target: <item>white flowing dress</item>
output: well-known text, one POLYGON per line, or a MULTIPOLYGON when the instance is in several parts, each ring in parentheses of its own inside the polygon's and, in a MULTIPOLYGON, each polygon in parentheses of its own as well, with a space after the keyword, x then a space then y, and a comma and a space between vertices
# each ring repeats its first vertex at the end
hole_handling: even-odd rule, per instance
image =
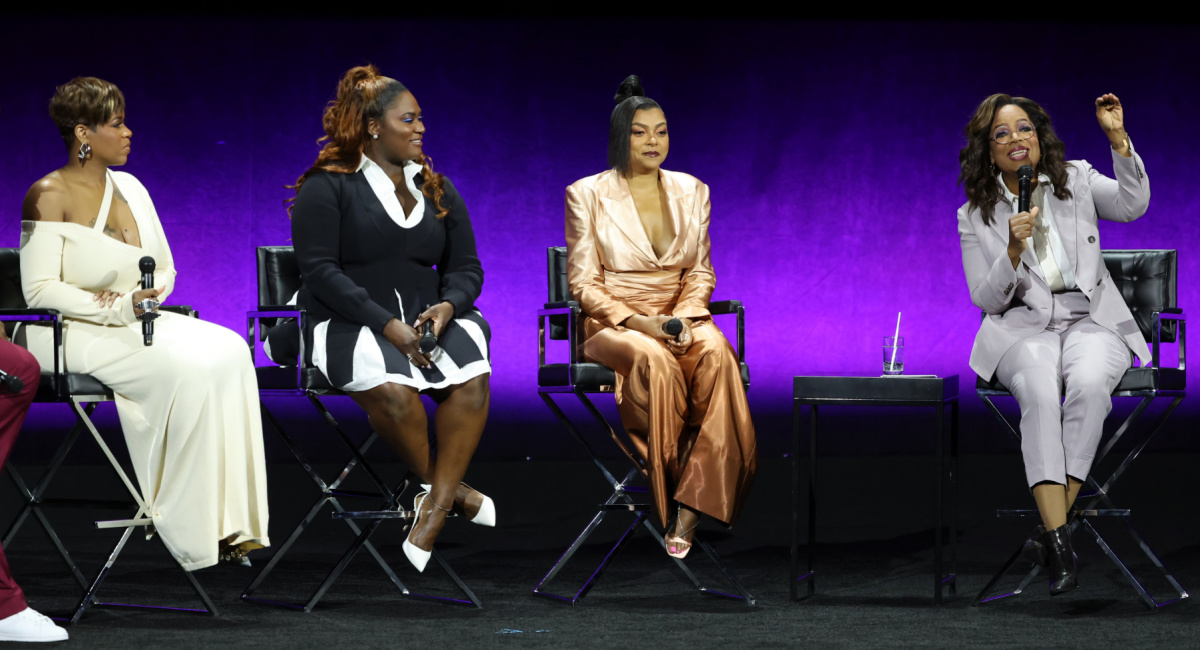
MULTIPOLYGON (((70 372, 90 374, 111 388, 139 487, 160 538, 187 571, 203 568, 217 563, 219 541, 269 543, 266 474, 256 376, 245 341, 228 328, 164 311, 154 323, 153 346, 144 346, 141 324, 134 316, 132 296, 140 287, 139 259, 147 254, 156 260, 155 283, 163 302, 171 293, 176 273, 163 229, 146 189, 130 174, 110 171, 95 228, 71 222, 22 222, 21 274, 24 297, 30 307, 58 309, 63 315, 64 368, 70 372), (143 246, 138 248, 103 234, 115 190, 129 203, 143 246), (105 289, 125 295, 110 307, 101 307, 92 297, 105 289)), ((53 369, 53 335, 50 326, 25 326, 17 336, 46 371, 53 369)))

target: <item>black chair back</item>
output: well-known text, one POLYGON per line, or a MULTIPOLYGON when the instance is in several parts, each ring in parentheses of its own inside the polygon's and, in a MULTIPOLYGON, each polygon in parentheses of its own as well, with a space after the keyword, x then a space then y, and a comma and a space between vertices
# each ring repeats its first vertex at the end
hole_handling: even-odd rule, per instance
MULTIPOLYGON (((1177 307, 1177 250, 1103 250, 1102 257, 1115 285, 1124 299, 1147 342, 1153 340, 1153 328, 1152 315, 1165 309, 1177 307)), ((1163 321, 1161 341, 1170 343, 1176 341, 1176 321, 1163 321)))
POLYGON ((21 284, 19 248, 0 248, 0 309, 25 309, 27 305, 24 299, 21 284))
POLYGON ((258 301, 260 309, 270 306, 281 306, 286 304, 301 286, 301 277, 293 246, 262 246, 257 248, 258 301))
MULTIPOLYGON (((567 252, 566 247, 548 247, 547 254, 548 303, 560 303, 573 300, 569 291, 566 268, 567 252)), ((569 318, 565 315, 557 315, 549 317, 549 338, 553 340, 566 340, 569 318)))

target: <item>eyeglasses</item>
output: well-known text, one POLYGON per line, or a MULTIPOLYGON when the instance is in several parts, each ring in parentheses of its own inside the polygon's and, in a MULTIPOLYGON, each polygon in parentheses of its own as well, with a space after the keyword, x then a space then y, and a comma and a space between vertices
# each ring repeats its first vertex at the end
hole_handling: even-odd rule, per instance
POLYGON ((995 142, 1000 145, 1005 145, 1026 140, 1036 136, 1036 130, 1034 126, 1029 124, 1024 124, 1017 127, 1016 135, 1004 128, 1000 129, 990 140, 995 142))

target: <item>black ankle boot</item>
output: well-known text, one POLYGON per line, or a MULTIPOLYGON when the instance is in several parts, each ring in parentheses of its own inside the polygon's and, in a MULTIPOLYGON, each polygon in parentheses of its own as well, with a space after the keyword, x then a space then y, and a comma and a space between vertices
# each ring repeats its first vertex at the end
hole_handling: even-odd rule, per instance
POLYGON ((1055 596, 1071 590, 1078 586, 1078 578, 1077 557, 1072 548, 1068 525, 1064 525, 1044 533, 1043 539, 1049 559, 1050 595, 1055 596))
POLYGON ((1049 560, 1047 548, 1043 540, 1045 533, 1045 527, 1039 524, 1034 530, 1033 534, 1026 540, 1021 550, 1022 556, 1027 560, 1041 567, 1046 567, 1049 560))

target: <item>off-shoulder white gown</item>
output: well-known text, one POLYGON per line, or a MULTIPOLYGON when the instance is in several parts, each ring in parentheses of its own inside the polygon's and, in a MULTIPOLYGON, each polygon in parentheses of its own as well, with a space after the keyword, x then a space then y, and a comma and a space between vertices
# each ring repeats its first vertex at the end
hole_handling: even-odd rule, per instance
MULTIPOLYGON (((269 542, 266 476, 256 378, 245 341, 228 328, 164 311, 154 323, 153 346, 144 346, 140 322, 134 317, 132 295, 140 286, 139 260, 147 254, 156 260, 155 282, 163 302, 172 291, 176 271, 162 227, 146 189, 130 174, 110 171, 95 228, 71 222, 22 222, 21 271, 23 293, 30 308, 55 308, 65 315, 63 341, 66 371, 91 374, 114 390, 116 407, 140 488, 161 538, 187 571, 216 564, 219 540, 269 542), (114 199, 114 188, 128 203, 140 233, 141 248, 110 238, 102 232, 114 199), (113 307, 100 307, 92 296, 105 289, 125 294, 113 307)), ((52 330, 45 326, 28 326, 18 336, 45 370, 53 369, 52 330)))

